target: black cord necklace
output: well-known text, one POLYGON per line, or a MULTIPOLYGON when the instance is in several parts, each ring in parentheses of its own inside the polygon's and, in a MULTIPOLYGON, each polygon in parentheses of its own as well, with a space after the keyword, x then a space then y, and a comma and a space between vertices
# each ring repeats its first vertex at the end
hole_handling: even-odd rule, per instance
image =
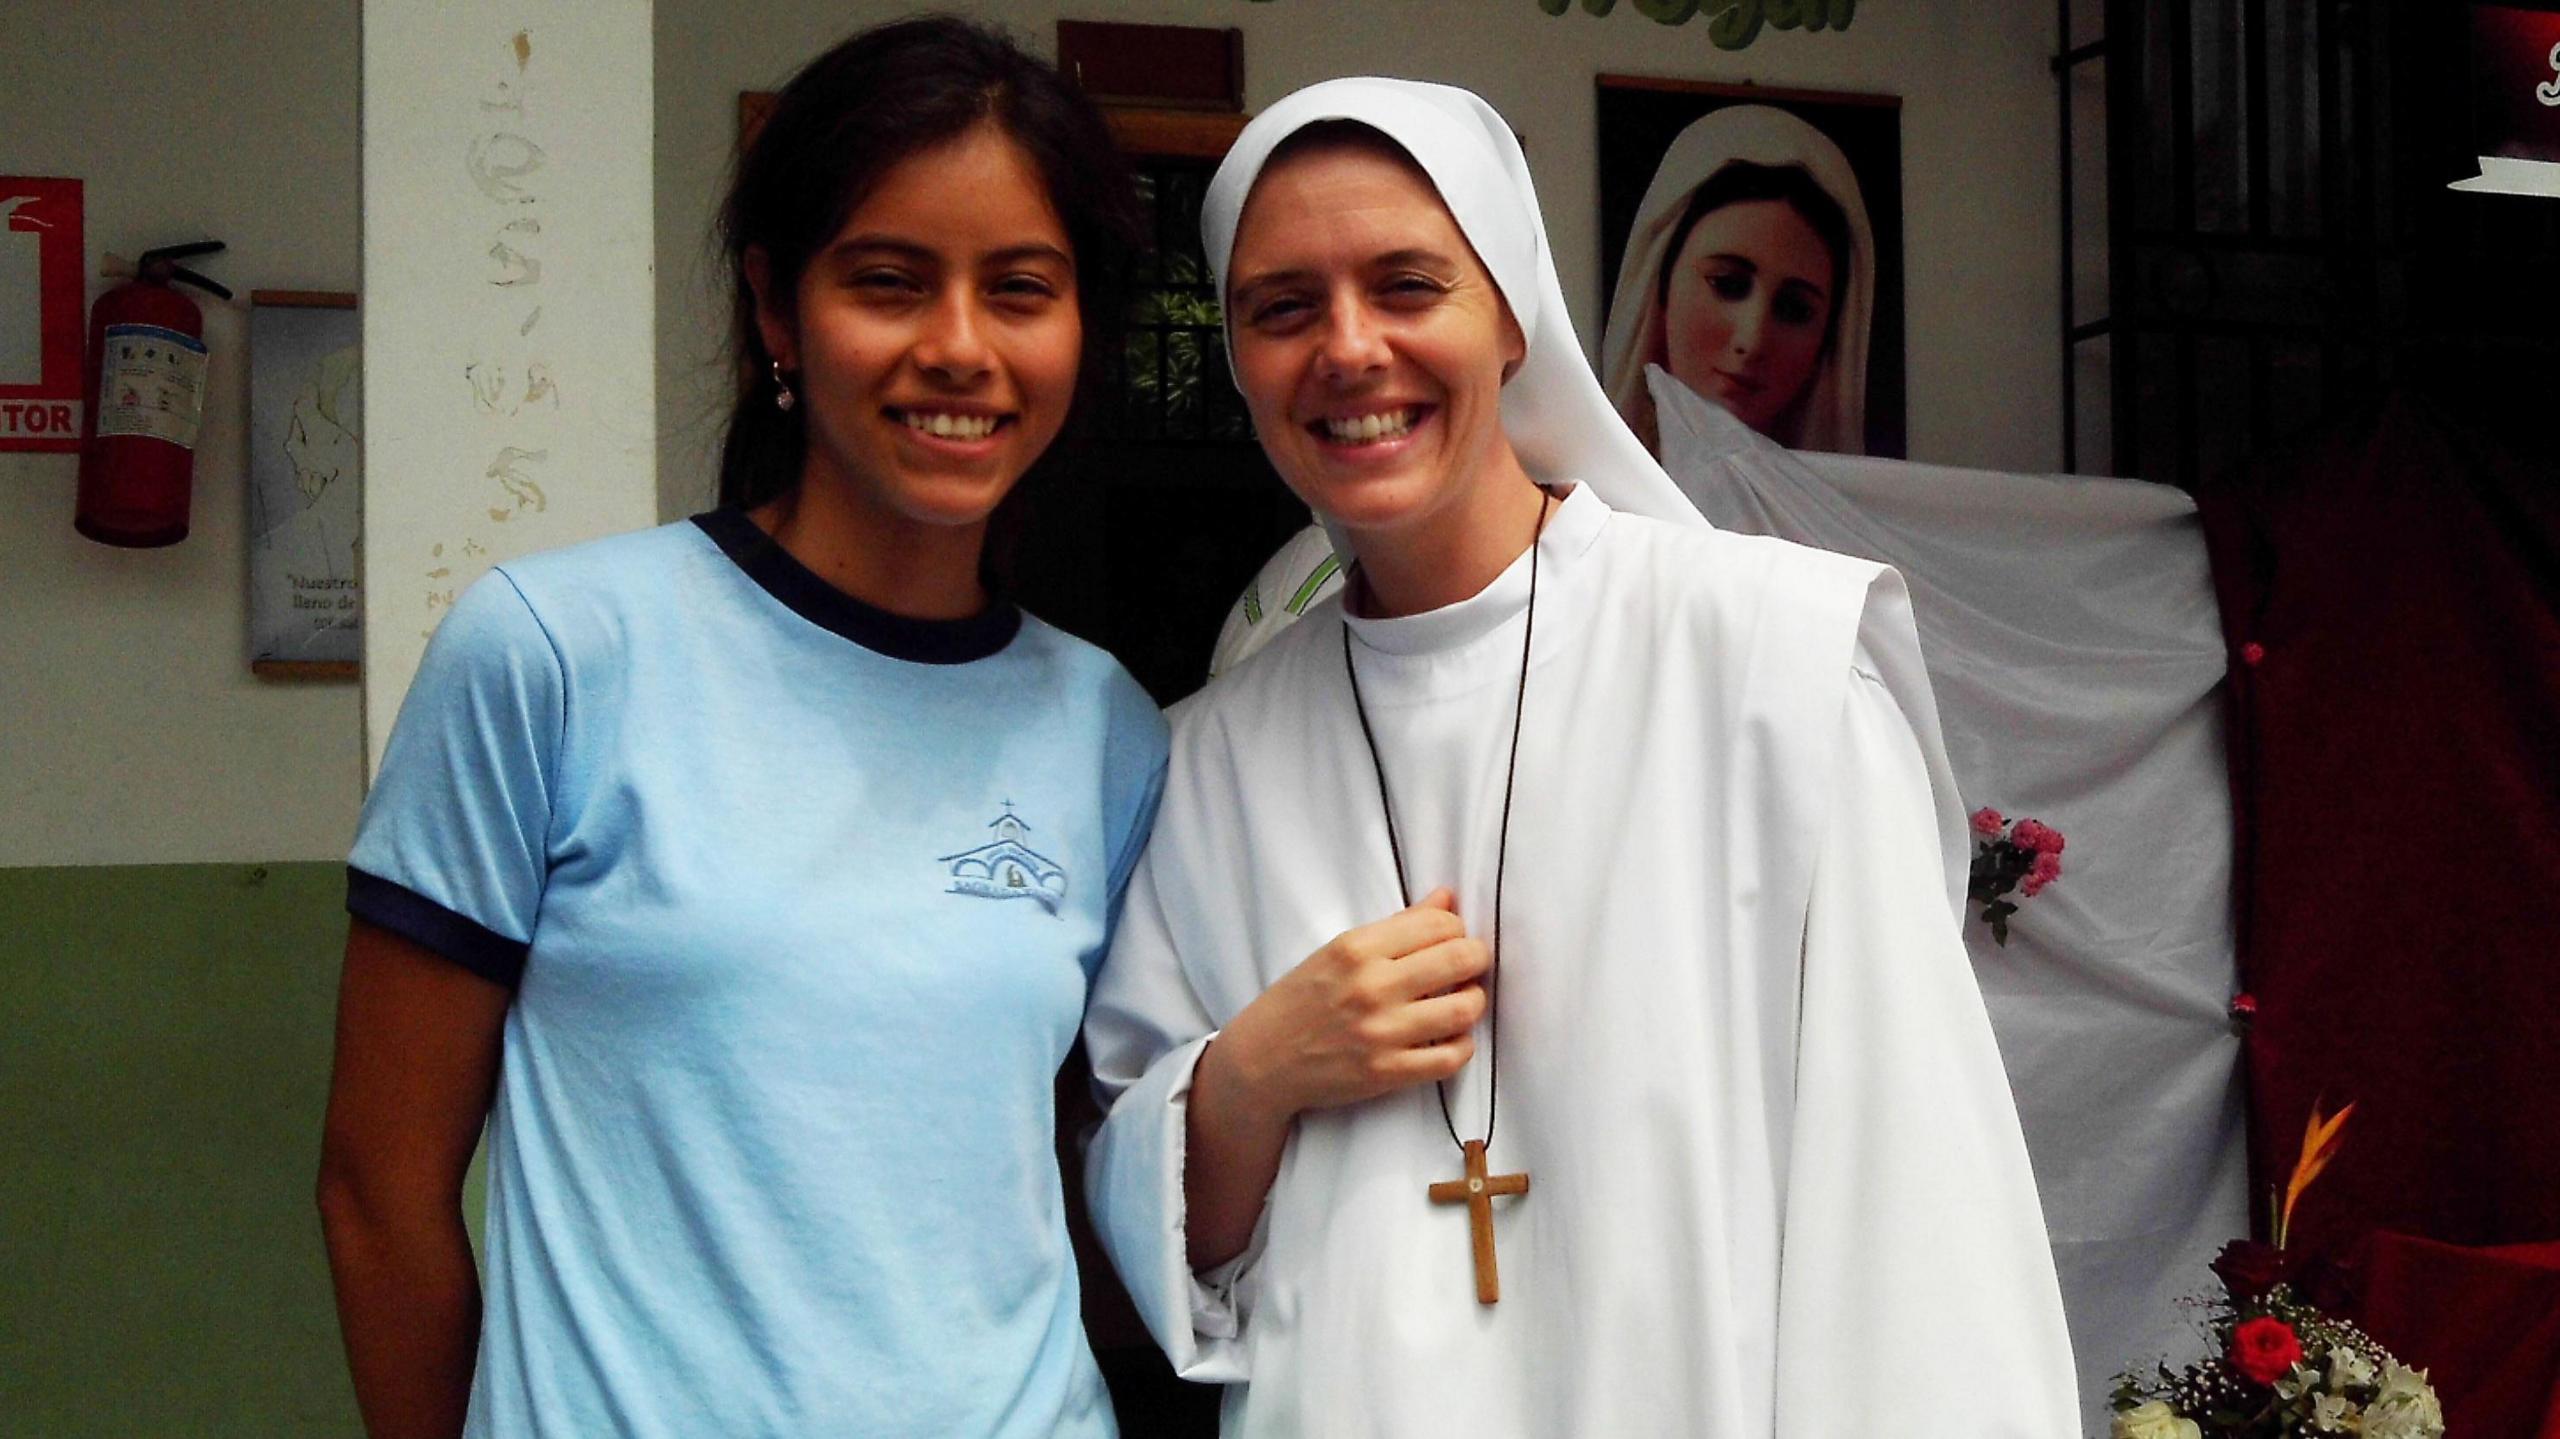
MULTIPOLYGON (((1517 758, 1534 631, 1539 568, 1538 548, 1553 499, 1542 487, 1540 507, 1530 546, 1529 586, 1513 724, 1508 753, 1497 852, 1497 871, 1491 935, 1491 958, 1486 975, 1487 1013, 1488 1104, 1484 1138, 1472 1142, 1477 1164, 1492 1138, 1498 1111, 1499 1081, 1499 989, 1504 881, 1517 758)), ((1350 626, 1343 628, 1343 660, 1353 702, 1377 780, 1382 811, 1403 904, 1409 909, 1413 902, 1381 756, 1363 700, 1353 656, 1350 626)), ((1472 1144, 1458 1136, 1449 1104, 1447 1081, 1435 1085, 1445 1129, 1464 1155, 1472 1144)))

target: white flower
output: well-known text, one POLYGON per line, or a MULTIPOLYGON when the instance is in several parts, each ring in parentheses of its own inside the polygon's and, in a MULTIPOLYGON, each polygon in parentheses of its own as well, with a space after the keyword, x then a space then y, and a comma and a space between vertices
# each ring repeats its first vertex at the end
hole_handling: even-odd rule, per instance
POLYGON ((2366 1439, 2440 1439, 2445 1430, 2438 1398, 2426 1381, 2426 1371, 2409 1369, 2395 1361, 2386 1361, 2380 1377, 2380 1391, 2366 1408, 2363 1433, 2366 1439))
POLYGON ((2352 1411, 2350 1401, 2340 1395, 2324 1394, 2315 1398, 2310 1418, 2314 1429, 2325 1432, 2342 1432, 2346 1430, 2352 1411))
POLYGON ((2319 1372, 2305 1364, 2297 1363, 2286 1376, 2278 1380, 2273 1387, 2280 1398, 2291 1400, 2317 1391, 2321 1384, 2319 1372))
POLYGON ((2335 1346, 2328 1353, 2328 1385, 2333 1390, 2342 1390, 2351 1386, 2371 1385, 2375 1382, 2376 1374, 2371 1362, 2362 1355, 2344 1346, 2335 1346))
POLYGON ((2115 1415, 2109 1439, 2201 1439, 2201 1431, 2196 1421, 2178 1416, 2164 1401, 2154 1400, 2115 1415))

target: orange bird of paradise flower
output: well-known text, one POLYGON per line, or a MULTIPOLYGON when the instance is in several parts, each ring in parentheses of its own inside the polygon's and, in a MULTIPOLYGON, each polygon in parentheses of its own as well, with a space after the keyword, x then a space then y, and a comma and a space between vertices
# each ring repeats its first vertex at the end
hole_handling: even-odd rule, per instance
POLYGON ((2315 1100, 2306 1128, 2300 1156, 2285 1187, 2275 1226, 2275 1245, 2280 1251, 2287 1243, 2292 1215, 2300 1198, 2337 1154, 2343 1125, 2357 1106, 2351 1102, 2325 1120, 2315 1100))

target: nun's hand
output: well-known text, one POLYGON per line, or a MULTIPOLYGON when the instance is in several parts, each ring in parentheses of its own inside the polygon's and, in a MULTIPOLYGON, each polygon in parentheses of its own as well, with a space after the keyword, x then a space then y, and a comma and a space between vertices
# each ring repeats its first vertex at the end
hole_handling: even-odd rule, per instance
POLYGON ((1468 934, 1455 912, 1454 894, 1444 887, 1408 909, 1341 934, 1299 964, 1234 1018, 1211 1047, 1226 1052, 1219 1061, 1259 1119, 1283 1124, 1303 1111, 1349 1104, 1455 1074, 1474 1053, 1473 1028, 1486 1011, 1486 995, 1480 981, 1490 962, 1489 946, 1468 934))
POLYGON ((1204 1272, 1242 1253, 1255 1229, 1295 1117, 1307 1110, 1347 1104, 1456 1073, 1474 1052, 1470 1031, 1487 1007, 1480 979, 1491 961, 1488 946, 1466 935, 1450 891, 1442 888, 1414 907, 1337 936, 1246 1006, 1211 1041, 1196 1061, 1187 1105, 1184 1174, 1186 1250, 1194 1269, 1204 1272))

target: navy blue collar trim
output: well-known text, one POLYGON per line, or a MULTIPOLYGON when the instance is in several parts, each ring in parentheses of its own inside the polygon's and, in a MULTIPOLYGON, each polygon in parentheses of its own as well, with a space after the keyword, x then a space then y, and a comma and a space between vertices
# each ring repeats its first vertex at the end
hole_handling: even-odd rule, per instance
POLYGON ((1004 649, 1019 631, 1022 612, 1009 601, 995 597, 977 615, 951 620, 918 619, 881 609, 832 586, 793 557, 742 510, 721 508, 691 518, 755 584, 800 616, 867 649, 895 659, 932 664, 961 664, 988 657, 1004 649))

